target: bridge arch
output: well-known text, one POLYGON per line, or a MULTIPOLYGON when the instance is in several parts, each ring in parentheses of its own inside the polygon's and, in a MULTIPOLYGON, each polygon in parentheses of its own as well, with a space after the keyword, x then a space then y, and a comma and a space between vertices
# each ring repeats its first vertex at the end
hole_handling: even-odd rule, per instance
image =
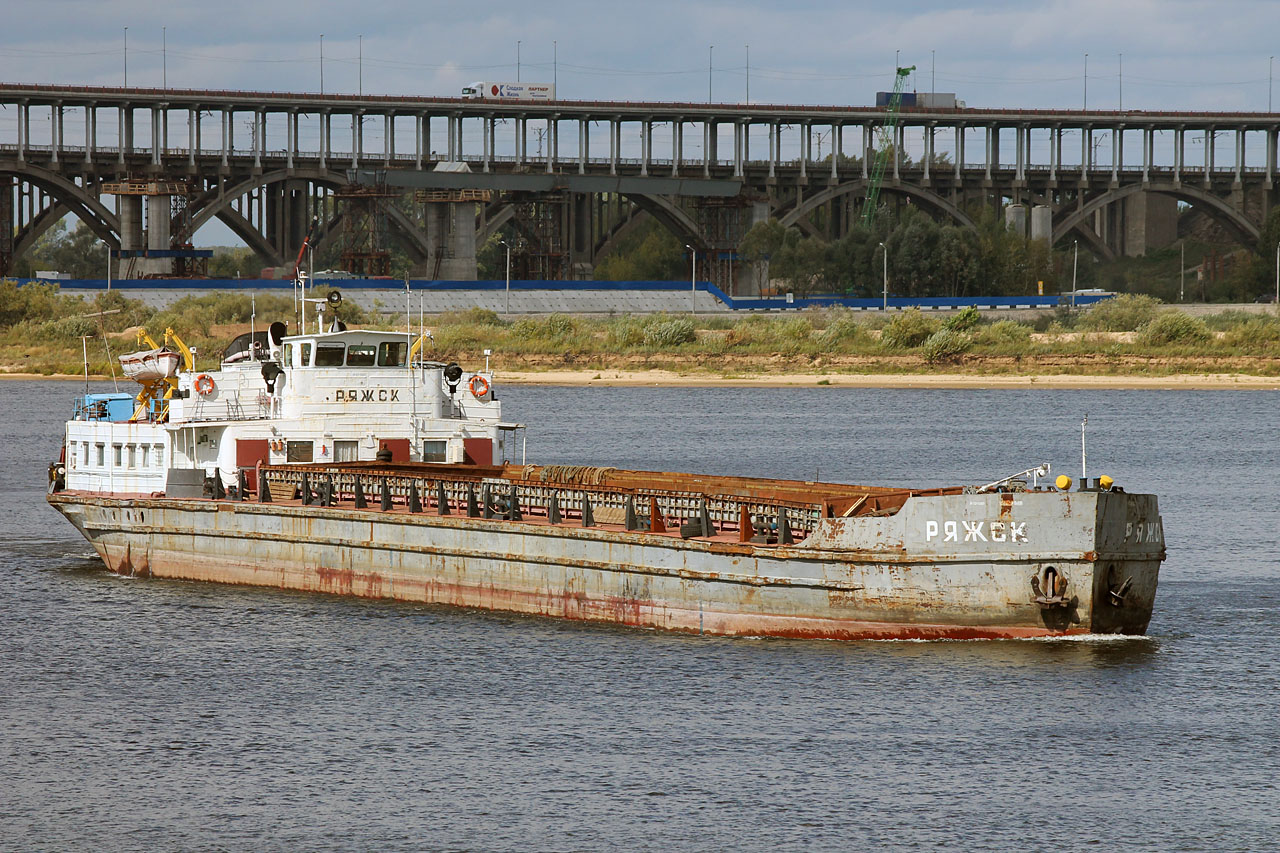
MULTIPOLYGON (((96 235, 113 248, 119 248, 119 221, 117 216, 107 208, 95 194, 88 189, 59 174, 28 163, 14 167, 8 163, 0 163, 0 174, 11 175, 43 190, 55 203, 50 208, 65 207, 64 215, 69 212, 85 223, 96 235)), ((28 241, 32 241, 62 217, 42 216, 34 229, 19 238, 28 241)))
MULTIPOLYGON (((200 204, 198 213, 192 218, 191 228, 192 234, 215 217, 221 220, 261 256, 278 265, 287 261, 282 252, 271 244, 251 223, 232 208, 234 201, 254 189, 290 180, 305 181, 335 189, 348 185, 349 181, 345 172, 316 169, 281 169, 257 175, 226 187, 200 204)), ((389 204, 384 206, 390 228, 417 262, 422 262, 429 254, 426 237, 407 214, 395 205, 389 204)), ((331 236, 335 225, 341 220, 342 212, 338 211, 330 221, 322 224, 325 236, 331 236)))
MULTIPOLYGON (((850 194, 865 194, 867 181, 859 179, 827 188, 809 197, 779 217, 779 222, 786 227, 798 225, 802 219, 821 206, 842 196, 850 194)), ((952 219, 963 227, 976 228, 976 223, 958 207, 938 194, 922 187, 902 183, 882 186, 881 192, 897 193, 917 200, 952 219)))
POLYGON ((70 212, 70 208, 64 203, 55 199, 50 199, 50 203, 31 220, 14 234, 13 250, 14 256, 24 256, 35 244, 40 237, 61 220, 70 212))
POLYGON ((639 208, 656 219, 685 244, 692 245, 699 249, 705 249, 709 246, 707 240, 695 221, 684 208, 667 196, 638 194, 623 194, 639 208))
POLYGON ((1169 195, 1200 208, 1216 222, 1222 225, 1238 237, 1242 243, 1251 247, 1256 244, 1261 235, 1260 228, 1226 200, 1204 189, 1188 184, 1175 184, 1171 182, 1152 182, 1145 185, 1133 184, 1108 190, 1090 199, 1082 206, 1069 208, 1059 212, 1053 226, 1053 243, 1087 222, 1089 217, 1105 206, 1142 192, 1151 192, 1169 195))

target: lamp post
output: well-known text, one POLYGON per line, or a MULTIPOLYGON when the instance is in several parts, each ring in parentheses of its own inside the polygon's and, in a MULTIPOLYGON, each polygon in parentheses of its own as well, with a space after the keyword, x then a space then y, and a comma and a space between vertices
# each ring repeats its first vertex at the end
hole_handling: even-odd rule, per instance
POLYGON ((887 246, 882 242, 878 246, 882 249, 883 269, 883 303, 882 310, 887 311, 887 295, 888 285, 887 262, 887 246))
POLYGON ((363 57, 362 45, 363 37, 361 33, 358 37, 358 94, 362 95, 363 91, 362 78, 362 55, 363 57))
POLYGON ((320 49, 319 53, 320 61, 320 94, 324 94, 324 61, 323 44, 324 34, 320 34, 320 49))
POLYGON ((1123 111, 1123 54, 1119 52, 1118 57, 1118 107, 1119 111, 1123 111))
POLYGON ((510 262, 511 254, 511 246, 504 240, 500 240, 501 245, 506 246, 506 313, 510 315, 510 288, 511 266, 510 262))
POLYGON ((127 34, 128 28, 126 25, 123 29, 123 76, 124 88, 128 88, 127 71, 127 34))
POLYGON ((1088 63, 1088 54, 1087 51, 1084 55, 1084 67, 1083 90, 1083 111, 1087 111, 1087 83, 1088 77, 1087 73, 1088 63))
POLYGON ((520 82, 521 76, 521 61, 520 57, 521 49, 521 40, 517 40, 517 82, 520 82))
POLYGON ((708 104, 712 103, 712 80, 713 64, 712 64, 714 45, 710 45, 709 48, 708 71, 708 104))
POLYGON ((1078 240, 1073 240, 1073 264, 1072 287, 1071 305, 1074 310, 1075 307, 1076 294, 1077 286, 1078 254, 1078 240))
POLYGON ((690 244, 686 244, 686 248, 691 252, 691 274, 690 278, 691 284, 691 313, 696 313, 696 250, 690 244))
POLYGON ((167 92, 167 27, 162 27, 162 89, 167 92))
POLYGON ((749 85, 749 72, 750 68, 749 57, 749 44, 745 45, 746 55, 745 74, 746 80, 745 101, 746 105, 750 106, 749 85))

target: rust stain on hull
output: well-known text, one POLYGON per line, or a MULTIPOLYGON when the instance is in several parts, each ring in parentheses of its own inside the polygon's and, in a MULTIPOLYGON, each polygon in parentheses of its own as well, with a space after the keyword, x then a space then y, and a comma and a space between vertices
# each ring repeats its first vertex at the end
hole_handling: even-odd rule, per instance
POLYGON ((334 509, 247 506, 231 512, 212 502, 154 500, 148 503, 148 524, 121 516, 129 501, 56 495, 49 500, 81 529, 113 572, 290 589, 328 594, 412 601, 693 633, 841 640, 896 639, 1002 639, 1106 632, 1141 633, 1149 619, 1159 561, 1119 563, 1135 578, 1123 606, 1109 606, 1094 590, 1107 590, 1093 575, 1093 550, 1056 562, 1055 573, 1074 577, 1070 608, 1042 609, 1033 599, 1030 573, 1044 570, 1040 563, 1002 565, 919 555, 914 561, 892 548, 876 559, 799 549, 754 550, 735 544, 733 554, 716 554, 717 544, 598 529, 588 530, 334 509))

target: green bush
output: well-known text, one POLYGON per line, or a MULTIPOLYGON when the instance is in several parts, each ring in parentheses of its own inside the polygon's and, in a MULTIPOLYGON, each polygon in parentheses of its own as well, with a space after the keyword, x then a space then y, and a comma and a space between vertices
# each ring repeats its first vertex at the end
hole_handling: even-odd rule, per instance
POLYGON ((49 320, 33 325, 32 332, 32 339, 37 341, 41 340, 56 339, 65 341, 78 339, 84 336, 98 337, 99 333, 99 327, 95 319, 81 316, 70 316, 54 320, 49 320))
POLYGON ((1096 304, 1086 311, 1080 318, 1077 324, 1080 329, 1091 331, 1124 332, 1136 331, 1153 321, 1156 317, 1159 301, 1151 296, 1126 294, 1096 304))
POLYGON ((685 317, 662 319, 646 324, 643 333, 643 342, 645 346, 656 348, 666 348, 673 347, 696 340, 696 332, 693 320, 685 317))
POLYGON ((924 316, 919 309, 912 308, 895 315, 883 328, 881 341, 884 346, 895 348, 914 348, 920 346, 932 335, 939 330, 939 323, 936 319, 924 316))
POLYGON ((57 285, 30 283, 19 287, 15 280, 0 280, 0 328, 9 327, 25 320, 38 322, 57 319, 74 314, 84 313, 88 310, 81 298, 61 294, 57 285))
POLYGON ((972 337, 975 344, 986 346, 1028 345, 1033 330, 1029 327, 1010 320, 1001 320, 995 323, 975 330, 972 337))
POLYGON ((942 328, 958 332, 967 332, 978 326, 982 320, 981 312, 975 307, 969 306, 945 319, 942 324, 942 328))
POLYGON ((510 329, 512 336, 525 341, 548 340, 559 340, 570 336, 577 330, 574 318, 559 313, 555 313, 542 318, 528 317, 520 319, 513 324, 510 329))
POLYGON ((1259 319, 1274 323, 1280 321, 1275 314, 1270 313, 1264 314, 1257 314, 1236 309, 1232 309, 1201 317, 1207 328, 1213 331, 1228 331, 1233 328, 1259 319))
POLYGON ((812 337, 813 326, 809 318, 801 316, 796 316, 774 320, 772 324, 775 338, 783 342, 805 343, 812 337))
POLYGON ((1273 315, 1252 315, 1225 329, 1222 340, 1225 346, 1238 349, 1251 349, 1261 347, 1271 347, 1280 342, 1280 321, 1273 315))
POLYGON ((944 328, 935 332, 926 339, 922 346, 922 352, 927 362, 932 363, 955 361, 970 349, 973 342, 969 335, 950 329, 944 328))
POLYGON ((1149 346, 1160 346, 1172 344, 1193 344, 1204 343, 1210 340, 1212 336, 1203 321, 1175 310, 1162 313, 1141 329, 1138 338, 1139 342, 1149 346))
POLYGON ((824 330, 817 334, 816 338, 819 345, 824 349, 833 349, 845 344, 852 344, 866 339, 866 331, 863 325, 850 316, 841 316, 830 323, 824 330))
POLYGON ((605 330, 605 339, 607 347, 613 351, 622 350, 642 345, 645 341, 646 325, 643 318, 632 315, 624 315, 619 317, 612 318, 607 322, 605 330))
POLYGON ((725 338, 726 345, 730 347, 755 345, 768 337, 767 330, 768 319, 762 315, 748 315, 737 320, 729 330, 725 338))

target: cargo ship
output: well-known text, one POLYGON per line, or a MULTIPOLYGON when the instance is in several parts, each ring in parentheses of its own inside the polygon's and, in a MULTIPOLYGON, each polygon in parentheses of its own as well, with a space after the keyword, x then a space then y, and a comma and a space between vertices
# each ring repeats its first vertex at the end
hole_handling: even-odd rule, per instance
POLYGON ((239 337, 223 353, 218 370, 198 372, 192 352, 171 332, 133 357, 137 394, 83 394, 66 425, 61 458, 51 466, 47 500, 87 538, 111 572, 421 602, 713 635, 836 639, 970 639, 1144 633, 1151 616, 1165 544, 1156 495, 1126 492, 1106 479, 1043 483, 1047 465, 987 483, 921 489, 528 463, 523 456, 524 425, 504 421, 492 371, 428 360, 424 333, 320 328, 289 335, 280 323, 239 337))

